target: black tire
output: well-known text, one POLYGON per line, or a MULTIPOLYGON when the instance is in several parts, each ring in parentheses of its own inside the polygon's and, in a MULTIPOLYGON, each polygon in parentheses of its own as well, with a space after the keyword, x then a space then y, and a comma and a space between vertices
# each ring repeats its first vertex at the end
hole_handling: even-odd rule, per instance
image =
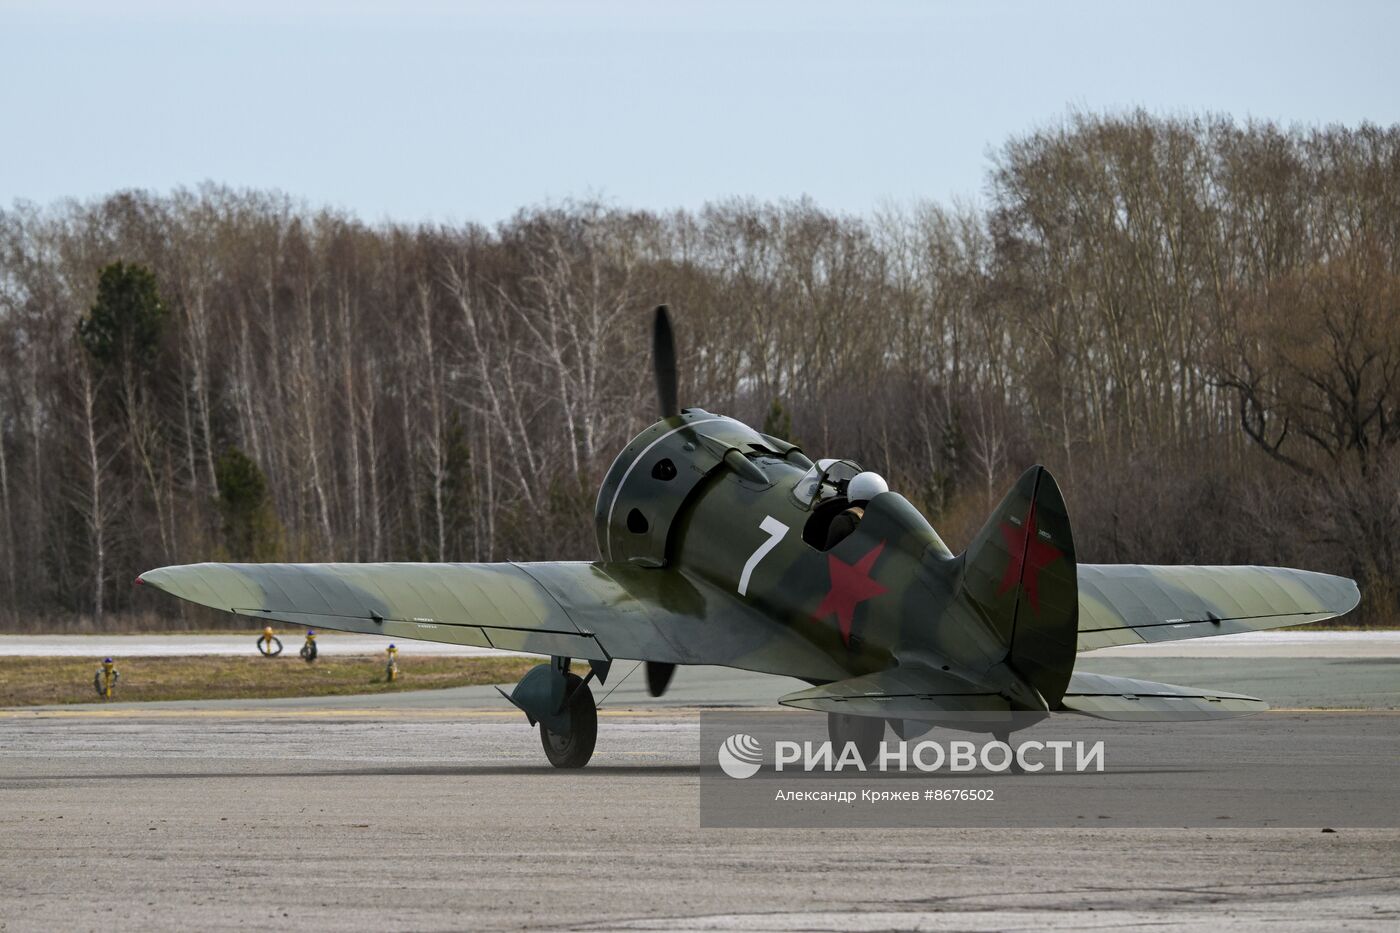
POLYGON ((880 743, 885 731, 885 720, 881 718, 856 716, 836 713, 828 713, 828 733, 832 743, 834 754, 839 758, 848 742, 853 742, 862 761, 869 767, 877 762, 880 749, 880 743))
POLYGON ((550 763, 558 768, 580 768, 588 763, 594 750, 597 736, 597 714, 595 702, 589 686, 576 674, 568 673, 566 677, 566 690, 570 698, 565 711, 570 720, 571 730, 569 735, 562 736, 548 730, 542 722, 539 727, 543 749, 550 763))
POLYGON ((283 646, 279 638, 273 636, 272 641, 275 645, 275 650, 269 650, 269 646, 260 638, 258 642, 258 649, 264 657, 275 657, 281 654, 283 650, 283 646))

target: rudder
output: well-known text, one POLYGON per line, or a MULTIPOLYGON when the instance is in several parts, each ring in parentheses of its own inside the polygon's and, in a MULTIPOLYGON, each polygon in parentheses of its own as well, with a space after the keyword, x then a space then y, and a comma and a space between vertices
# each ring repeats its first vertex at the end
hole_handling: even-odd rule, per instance
POLYGON ((1037 689, 1051 709, 1059 707, 1075 665, 1078 631, 1078 595, 1075 550, 1066 507, 1057 483, 1047 469, 1038 465, 1026 471, 996 509, 963 555, 962 589, 977 606, 1008 646, 1007 662, 1017 674, 1037 689))

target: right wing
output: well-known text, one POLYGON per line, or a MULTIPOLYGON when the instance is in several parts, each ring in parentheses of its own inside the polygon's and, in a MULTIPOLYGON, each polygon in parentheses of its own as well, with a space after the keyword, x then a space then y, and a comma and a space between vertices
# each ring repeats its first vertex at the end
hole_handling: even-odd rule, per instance
POLYGON ((1350 611, 1359 601, 1359 591, 1353 580, 1333 575, 1283 568, 1246 566, 1171 566, 1078 564, 1079 611, 1077 651, 1116 646, 1228 634, 1290 626, 1332 618, 1350 611))
POLYGON ((547 562, 539 563, 455 564, 408 563, 256 564, 208 563, 161 568, 144 573, 136 581, 201 605, 258 619, 311 627, 597 660, 630 659, 680 664, 713 664, 815 680, 831 680, 847 675, 833 660, 797 633, 717 589, 672 569, 640 567, 625 563, 547 562))

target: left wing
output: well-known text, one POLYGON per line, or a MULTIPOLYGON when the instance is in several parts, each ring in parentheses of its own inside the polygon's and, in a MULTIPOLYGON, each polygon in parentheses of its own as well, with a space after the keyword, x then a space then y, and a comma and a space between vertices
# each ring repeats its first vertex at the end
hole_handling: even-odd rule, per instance
POLYGON ((1348 612, 1359 603, 1359 591, 1354 581, 1340 576, 1285 568, 1246 566, 1174 566, 1078 564, 1079 613, 1077 650, 1081 652, 1105 647, 1229 634, 1297 625, 1331 618, 1348 612))
POLYGON ((797 634, 710 585, 670 568, 645 568, 628 563, 546 562, 538 563, 454 564, 411 563, 271 564, 210 563, 167 567, 142 573, 137 582, 204 606, 262 620, 329 629, 597 660, 631 659, 680 664, 714 664, 816 680, 833 680, 847 675, 829 657, 797 634))

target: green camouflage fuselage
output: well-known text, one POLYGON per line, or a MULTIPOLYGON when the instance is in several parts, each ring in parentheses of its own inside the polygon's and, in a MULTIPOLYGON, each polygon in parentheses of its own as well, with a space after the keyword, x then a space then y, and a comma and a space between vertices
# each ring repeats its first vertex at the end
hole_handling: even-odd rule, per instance
MULTIPOLYGON (((871 501, 855 531, 828 551, 823 550, 826 523, 848 503, 836 496, 815 503, 802 484, 812 479, 813 465, 798 449, 728 418, 693 409, 644 430, 618 457, 602 484, 595 516, 604 563, 630 561, 641 567, 667 567, 731 594, 825 655, 843 676, 857 676, 912 662, 980 682, 991 682, 1025 709, 1045 709, 1045 702, 1005 664, 1008 642, 971 600, 957 598, 962 565, 919 511, 898 493, 884 493, 871 501)), ((1064 678, 1074 663, 1071 638, 1064 678)))

